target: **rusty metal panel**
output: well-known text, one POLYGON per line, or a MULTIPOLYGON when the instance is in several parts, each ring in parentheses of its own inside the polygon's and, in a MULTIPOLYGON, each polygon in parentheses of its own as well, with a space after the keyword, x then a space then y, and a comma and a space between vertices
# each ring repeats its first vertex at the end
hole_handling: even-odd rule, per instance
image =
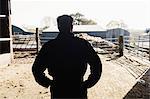
POLYGON ((13 56, 12 43, 12 39, 10 39, 11 37, 11 26, 10 17, 11 9, 10 2, 11 4, 10 0, 0 0, 0 40, 1 38, 0 43, 0 55, 1 61, 3 58, 3 61, 0 62, 0 65, 4 63, 5 64, 7 64, 11 62, 12 59, 13 61, 13 56))
POLYGON ((4 41, 0 42, 0 54, 6 53, 10 53, 10 41, 4 41))
POLYGON ((10 0, 0 0, 0 15, 9 15, 10 11, 10 0))
POLYGON ((0 17, 0 38, 9 38, 10 37, 9 30, 9 19, 6 17, 0 17))

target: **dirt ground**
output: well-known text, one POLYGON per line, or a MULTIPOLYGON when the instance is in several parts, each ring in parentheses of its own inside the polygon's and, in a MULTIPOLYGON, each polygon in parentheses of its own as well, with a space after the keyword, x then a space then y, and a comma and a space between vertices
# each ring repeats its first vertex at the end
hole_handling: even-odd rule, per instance
MULTIPOLYGON (((101 78, 97 84, 93 87, 89 89, 88 90, 88 98, 91 99, 124 99, 122 98, 129 99, 148 99, 150 95, 149 91, 150 85, 150 75, 145 77, 148 77, 143 80, 138 79, 144 76, 140 76, 145 72, 142 72, 144 69, 144 71, 148 70, 148 69, 150 65, 149 63, 141 62, 136 61, 138 60, 132 59, 133 55, 132 57, 128 58, 129 56, 118 58, 113 58, 112 56, 104 55, 99 55, 101 59, 103 66, 103 70, 101 78), (134 92, 134 88, 137 83, 144 84, 141 90, 136 88, 134 92), (132 62, 133 68, 129 69, 128 70, 127 64, 131 64, 132 62), (138 70, 137 68, 142 67, 142 70, 140 69, 142 71, 137 73, 134 72, 137 72, 133 70, 138 70), (147 92, 146 96, 143 95, 147 92), (145 91, 140 91, 142 90, 147 90, 145 91), (138 94, 136 96, 135 92, 136 93, 138 94), (145 85, 145 84, 147 84, 149 85, 145 85), (148 81, 146 82, 143 81, 148 81)), ((33 77, 31 70, 35 57, 35 53, 17 53, 16 52, 15 57, 13 64, 6 66, 4 66, 0 67, 0 99, 49 99, 50 95, 49 88, 47 89, 42 87, 36 83, 33 77)), ((85 80, 87 78, 89 73, 89 69, 88 69, 85 76, 85 80)), ((140 88, 142 87, 137 87, 140 88)))

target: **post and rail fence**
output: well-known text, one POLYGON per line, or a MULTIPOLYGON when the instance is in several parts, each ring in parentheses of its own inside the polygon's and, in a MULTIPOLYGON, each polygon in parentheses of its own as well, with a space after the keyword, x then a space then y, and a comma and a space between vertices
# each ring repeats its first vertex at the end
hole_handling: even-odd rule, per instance
MULTIPOLYGON (((123 40, 122 47, 123 49, 128 51, 128 53, 136 55, 138 57, 142 57, 140 58, 150 60, 150 36, 148 35, 140 35, 138 36, 133 36, 135 37, 129 36, 131 37, 127 36, 123 36, 122 39, 123 40)), ((42 40, 39 34, 39 31, 37 27, 36 29, 36 33, 35 33, 31 35, 14 35, 13 38, 13 49, 16 50, 33 50, 37 52, 37 54, 39 50, 42 45, 41 46, 41 41, 42 43, 44 39, 44 42, 49 40, 45 36, 45 40, 42 36, 42 40)), ((117 38, 106 38, 107 41, 110 41, 117 45, 119 45, 119 37, 117 38)), ((123 53, 120 54, 123 55, 123 53)))

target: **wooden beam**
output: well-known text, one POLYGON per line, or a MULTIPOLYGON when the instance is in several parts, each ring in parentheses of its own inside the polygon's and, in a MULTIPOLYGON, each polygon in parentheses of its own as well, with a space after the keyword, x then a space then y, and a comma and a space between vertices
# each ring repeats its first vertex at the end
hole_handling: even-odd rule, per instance
POLYGON ((8 41, 12 40, 12 38, 0 38, 0 41, 8 41))

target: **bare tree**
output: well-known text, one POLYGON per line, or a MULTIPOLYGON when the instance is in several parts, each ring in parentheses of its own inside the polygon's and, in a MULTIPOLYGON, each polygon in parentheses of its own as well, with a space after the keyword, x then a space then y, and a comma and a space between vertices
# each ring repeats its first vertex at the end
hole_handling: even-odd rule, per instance
POLYGON ((90 19, 85 18, 84 15, 78 12, 74 14, 70 14, 74 19, 74 24, 77 25, 95 25, 98 24, 94 21, 90 19))

